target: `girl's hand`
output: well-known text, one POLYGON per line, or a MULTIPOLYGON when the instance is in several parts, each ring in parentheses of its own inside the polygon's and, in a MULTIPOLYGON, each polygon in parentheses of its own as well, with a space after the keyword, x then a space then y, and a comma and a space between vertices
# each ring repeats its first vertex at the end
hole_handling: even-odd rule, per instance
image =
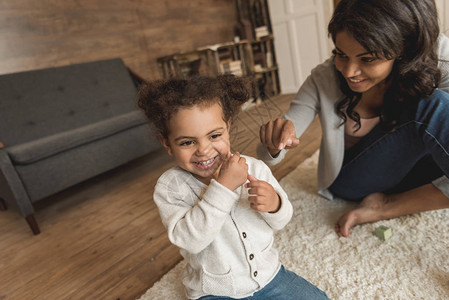
POLYGON ((267 147, 269 151, 272 156, 276 156, 283 148, 288 149, 297 147, 299 144, 299 140, 296 136, 295 128, 292 122, 293 121, 280 119, 270 121, 260 127, 260 139, 261 143, 267 147))
POLYGON ((264 181, 260 181, 253 176, 248 174, 247 178, 250 182, 246 184, 246 187, 250 189, 248 191, 251 196, 248 197, 252 209, 262 212, 267 212, 274 213, 279 210, 281 205, 281 201, 278 195, 272 186, 272 185, 264 181))
POLYGON ((241 155, 237 152, 233 155, 229 152, 223 160, 223 162, 217 178, 218 182, 232 191, 245 183, 248 175, 248 166, 246 163, 246 159, 240 156, 241 155))

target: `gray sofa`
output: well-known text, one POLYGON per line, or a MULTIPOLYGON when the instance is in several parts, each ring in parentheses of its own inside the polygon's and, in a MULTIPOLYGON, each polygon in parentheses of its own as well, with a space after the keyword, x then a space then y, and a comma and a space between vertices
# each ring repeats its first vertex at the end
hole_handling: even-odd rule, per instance
POLYGON ((135 100, 139 78, 133 76, 120 58, 4 75, 0 76, 0 88, 1 92, 0 112, 0 209, 12 205, 17 207, 20 213, 27 221, 34 234, 41 232, 34 216, 33 203, 87 179, 137 158, 159 148, 160 144, 154 137, 143 115, 136 107, 135 100))

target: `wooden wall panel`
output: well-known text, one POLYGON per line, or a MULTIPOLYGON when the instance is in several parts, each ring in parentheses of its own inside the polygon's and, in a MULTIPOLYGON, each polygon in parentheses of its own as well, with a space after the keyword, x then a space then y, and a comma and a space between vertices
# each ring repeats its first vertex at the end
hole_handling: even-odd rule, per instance
POLYGON ((0 74, 3 74, 117 57, 121 57, 132 70, 146 79, 155 79, 161 77, 156 61, 157 57, 171 54, 175 52, 189 51, 202 46, 231 41, 233 37, 233 27, 236 21, 236 14, 234 0, 190 0, 186 1, 164 0, 38 0, 1 0, 0 5, 0 74))

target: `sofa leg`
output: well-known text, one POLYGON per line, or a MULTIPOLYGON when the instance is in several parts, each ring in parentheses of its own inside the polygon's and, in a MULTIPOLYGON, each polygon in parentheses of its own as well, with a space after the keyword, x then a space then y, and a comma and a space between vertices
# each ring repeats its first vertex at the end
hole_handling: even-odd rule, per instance
POLYGON ((7 210, 7 206, 5 200, 1 198, 0 199, 0 210, 3 211, 7 210))
POLYGON ((40 233, 40 230, 34 215, 33 214, 28 216, 27 215, 26 220, 27 222, 34 235, 36 235, 40 233))

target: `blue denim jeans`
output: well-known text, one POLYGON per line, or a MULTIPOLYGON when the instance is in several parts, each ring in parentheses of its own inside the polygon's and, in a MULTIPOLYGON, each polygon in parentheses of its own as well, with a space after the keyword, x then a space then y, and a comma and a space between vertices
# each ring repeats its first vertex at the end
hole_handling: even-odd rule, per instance
MULTIPOLYGON (((281 300, 308 300, 329 299, 324 292, 303 278, 292 272, 287 270, 282 266, 281 268, 273 280, 266 285, 263 289, 253 294, 253 296, 238 299, 242 300, 246 299, 251 300, 266 300, 270 299, 281 300)), ((220 299, 224 300, 237 299, 235 298, 216 296, 207 296, 199 298, 199 300, 211 300, 220 299)))
POLYGON ((419 101, 417 105, 406 110, 402 113, 398 124, 392 133, 385 133, 379 125, 352 147, 346 151, 342 169, 334 182, 329 188, 335 195, 348 200, 359 201, 373 192, 398 193, 426 184, 443 175, 449 176, 449 94, 439 90, 435 90, 432 96, 419 101))

